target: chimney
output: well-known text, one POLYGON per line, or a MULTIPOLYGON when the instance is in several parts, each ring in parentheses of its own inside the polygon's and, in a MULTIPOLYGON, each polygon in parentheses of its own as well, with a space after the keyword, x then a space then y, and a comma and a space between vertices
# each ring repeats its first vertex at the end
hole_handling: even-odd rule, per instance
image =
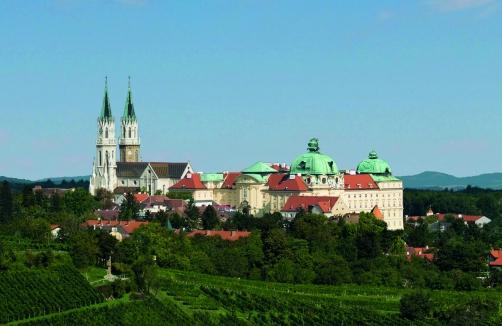
POLYGON ((99 225, 102 226, 103 224, 102 219, 99 219, 99 225))
POLYGON ((234 236, 236 231, 235 230, 231 230, 231 237, 233 237, 234 236))
POLYGON ((129 219, 126 223, 127 227, 130 223, 130 222, 129 219))
POLYGON ((96 228, 96 225, 94 223, 93 225, 93 230, 97 229, 96 228))
POLYGON ((210 234, 210 230, 206 230, 205 235, 209 236, 210 234))
POLYGON ((111 220, 109 218, 108 220, 108 225, 112 224, 111 223, 111 220))

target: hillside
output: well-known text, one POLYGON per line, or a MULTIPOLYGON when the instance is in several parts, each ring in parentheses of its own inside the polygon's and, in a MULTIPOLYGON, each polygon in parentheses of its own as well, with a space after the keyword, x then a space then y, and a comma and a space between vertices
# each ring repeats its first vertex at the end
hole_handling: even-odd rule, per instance
POLYGON ((3 182, 5 180, 9 182, 9 183, 26 184, 32 184, 40 182, 44 182, 48 180, 50 180, 56 184, 60 184, 63 180, 69 181, 73 180, 77 181, 82 180, 87 181, 90 179, 90 175, 86 175, 84 176, 73 176, 63 177, 45 178, 33 181, 34 180, 23 179, 13 178, 4 176, 0 176, 0 182, 3 182))
POLYGON ((454 189, 464 188, 468 185, 475 186, 483 188, 502 189, 502 173, 489 173, 476 176, 462 177, 455 177, 455 176, 439 172, 427 171, 416 175, 408 176, 398 176, 399 179, 403 180, 404 186, 406 188, 442 189, 443 188, 456 188, 454 189))

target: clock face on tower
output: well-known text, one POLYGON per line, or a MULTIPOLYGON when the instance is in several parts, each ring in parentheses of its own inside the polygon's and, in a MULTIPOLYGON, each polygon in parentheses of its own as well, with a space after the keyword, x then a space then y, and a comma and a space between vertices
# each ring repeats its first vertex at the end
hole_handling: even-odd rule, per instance
POLYGON ((132 153, 129 149, 128 154, 129 155, 133 154, 132 153))

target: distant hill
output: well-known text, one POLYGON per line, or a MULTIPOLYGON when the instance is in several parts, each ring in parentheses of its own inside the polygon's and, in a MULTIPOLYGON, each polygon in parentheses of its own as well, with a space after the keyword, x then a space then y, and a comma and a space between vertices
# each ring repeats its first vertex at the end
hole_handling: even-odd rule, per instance
POLYGON ((33 181, 25 179, 12 178, 10 177, 0 176, 0 182, 3 182, 5 180, 9 182, 10 183, 18 183, 22 184, 27 183, 32 183, 33 181))
POLYGON ((502 189, 502 173, 491 173, 467 177, 456 177, 448 174, 437 172, 427 171, 425 172, 411 176, 402 176, 396 177, 402 180, 405 188, 412 188, 431 189, 438 190, 446 188, 450 188, 459 189, 464 188, 468 185, 475 186, 483 188, 502 189))
POLYGON ((84 176, 78 176, 64 177, 60 177, 46 178, 34 181, 35 182, 43 182, 49 180, 49 179, 56 184, 60 184, 63 180, 70 181, 73 179, 73 180, 78 181, 82 179, 82 180, 87 181, 89 180, 91 176, 90 175, 86 175, 84 176))
POLYGON ((87 182, 90 178, 90 174, 85 176, 61 177, 47 178, 46 178, 34 181, 32 180, 13 178, 4 176, 0 176, 0 182, 2 182, 5 180, 9 182, 9 183, 28 184, 33 184, 39 182, 44 182, 50 179, 50 180, 56 184, 60 184, 63 180, 69 181, 73 180, 78 181, 82 179, 87 182))

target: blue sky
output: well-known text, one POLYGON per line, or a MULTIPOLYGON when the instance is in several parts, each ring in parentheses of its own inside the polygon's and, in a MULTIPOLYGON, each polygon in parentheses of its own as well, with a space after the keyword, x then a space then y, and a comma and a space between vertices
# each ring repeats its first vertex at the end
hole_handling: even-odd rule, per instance
POLYGON ((334 159, 340 169, 355 168, 373 149, 391 165, 395 175, 410 175, 429 170, 463 176, 502 171, 502 0, 360 1, 292 1, 256 0, 174 1, 128 0, 91 1, 69 0, 27 1, 5 0, 0 2, 0 175, 29 179, 90 174, 95 153, 96 121, 101 109, 104 81, 107 76, 113 114, 118 122, 123 112, 129 74, 140 128, 142 161, 190 161, 195 170, 204 172, 239 171, 259 161, 291 163, 295 157, 305 152, 310 138, 319 137, 321 151, 334 159))

